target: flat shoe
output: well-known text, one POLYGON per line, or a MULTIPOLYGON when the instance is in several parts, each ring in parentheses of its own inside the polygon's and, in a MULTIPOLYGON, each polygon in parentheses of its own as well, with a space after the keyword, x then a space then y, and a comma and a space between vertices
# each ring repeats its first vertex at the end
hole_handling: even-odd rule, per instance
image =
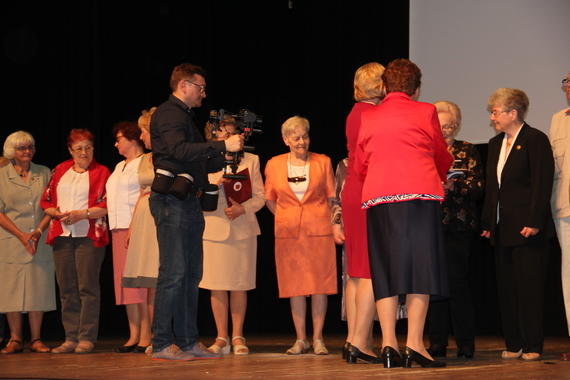
POLYGON ((94 343, 87 341, 80 341, 75 350, 75 353, 78 354, 88 354, 92 352, 94 347, 94 343))
POLYGON ((318 339, 313 342, 314 355, 328 355, 328 351, 325 346, 322 340, 318 339))
POLYGON ((504 351, 503 351, 501 355, 502 359, 508 360, 513 359, 518 359, 522 354, 522 350, 521 348, 518 352, 504 351))
POLYGON ((287 355, 295 355, 304 354, 308 353, 310 345, 308 341, 297 340, 293 346, 289 349, 286 351, 287 355))
POLYGON ((0 349, 0 354, 10 354, 23 353, 23 345, 22 341, 18 340, 13 340, 11 339, 6 346, 6 347, 1 350, 0 349), (16 346, 20 348, 13 347, 16 346))
POLYGON ((539 360, 540 358, 540 354, 538 353, 523 353, 522 355, 522 359, 526 361, 530 361, 539 360))
POLYGON ((30 347, 30 352, 37 353, 50 353, 51 351, 50 347, 45 346, 41 340, 42 339, 37 339, 33 341, 32 340, 30 347), (40 342, 38 343, 36 345, 36 342, 40 342))
POLYGON ((56 354, 60 354, 69 353, 73 352, 76 348, 77 347, 77 343, 69 341, 67 341, 60 345, 60 346, 53 349, 52 349, 51 353, 56 354))
POLYGON ((207 348, 213 353, 226 355, 230 353, 231 346, 228 339, 223 337, 216 337, 216 340, 220 340, 226 343, 225 344, 224 346, 220 346, 216 344, 211 345, 211 346, 207 348))
POLYGON ((233 349, 234 356, 235 355, 247 355, 249 354, 249 350, 247 346, 245 345, 246 341, 247 340, 243 337, 241 336, 237 336, 232 339, 233 349), (240 339, 242 340, 244 344, 233 344, 236 339, 240 339))
POLYGON ((183 350, 184 353, 194 357, 195 360, 207 359, 209 360, 222 358, 224 356, 220 353, 215 353, 209 350, 202 344, 203 343, 198 342, 191 347, 191 348, 183 350))

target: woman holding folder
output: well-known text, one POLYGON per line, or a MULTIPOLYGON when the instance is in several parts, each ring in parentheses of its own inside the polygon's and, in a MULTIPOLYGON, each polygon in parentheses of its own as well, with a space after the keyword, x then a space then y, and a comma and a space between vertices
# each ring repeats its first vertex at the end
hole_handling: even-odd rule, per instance
MULTIPOLYGON (((261 176, 259 159, 257 155, 245 153, 239 161, 239 165, 234 174, 229 167, 219 172, 209 174, 209 182, 220 187, 217 210, 205 213, 205 229, 203 237, 204 251, 203 276, 199 287, 211 290, 211 303, 217 330, 216 342, 208 349, 217 353, 229 354, 233 343, 235 355, 244 355, 249 353, 242 330, 247 306, 247 290, 255 289, 256 269, 257 240, 260 230, 255 213, 265 205, 264 183, 261 176), (228 327, 228 316, 231 308, 232 336, 231 343, 228 327)), ((208 122, 205 129, 206 140, 226 140, 236 131, 235 120, 227 115, 220 123, 214 135, 212 125, 208 122)))

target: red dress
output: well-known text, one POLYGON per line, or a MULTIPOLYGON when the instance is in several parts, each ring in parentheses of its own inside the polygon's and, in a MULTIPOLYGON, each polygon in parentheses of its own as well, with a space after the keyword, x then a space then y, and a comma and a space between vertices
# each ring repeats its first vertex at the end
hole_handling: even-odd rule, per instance
POLYGON ((361 116, 364 111, 375 106, 369 103, 357 102, 354 106, 347 118, 346 127, 348 158, 347 173, 341 199, 343 224, 345 235, 345 247, 347 268, 347 272, 350 277, 363 278, 371 279, 368 253, 366 211, 361 208, 362 204, 361 199, 362 187, 362 183, 354 171, 354 160, 361 116))

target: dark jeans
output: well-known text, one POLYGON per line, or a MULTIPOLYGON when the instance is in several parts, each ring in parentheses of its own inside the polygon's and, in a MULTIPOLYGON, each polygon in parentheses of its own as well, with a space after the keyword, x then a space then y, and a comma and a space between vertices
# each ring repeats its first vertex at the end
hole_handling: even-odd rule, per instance
POLYGON ((430 302, 427 316, 428 322, 428 333, 431 344, 436 344, 447 347, 450 322, 458 349, 465 346, 474 347, 475 329, 474 313, 468 279, 470 253, 475 231, 464 231, 459 232, 444 232, 445 249, 447 262, 450 296, 448 300, 430 302))
POLYGON ((150 209, 155 221, 159 248, 160 264, 156 290, 153 329, 154 335, 152 342, 154 352, 159 351, 173 344, 177 344, 182 350, 189 349, 196 343, 198 338, 197 319, 198 295, 198 285, 202 276, 203 254, 202 238, 205 224, 203 214, 199 203, 199 199, 192 195, 182 202, 171 195, 163 195, 152 192, 149 201, 150 209))

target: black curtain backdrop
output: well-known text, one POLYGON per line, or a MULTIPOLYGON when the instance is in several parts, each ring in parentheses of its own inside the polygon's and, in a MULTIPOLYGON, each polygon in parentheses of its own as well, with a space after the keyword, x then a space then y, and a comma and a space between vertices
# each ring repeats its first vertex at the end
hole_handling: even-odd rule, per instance
MULTIPOLYGON (((113 146, 112 125, 123 120, 137 120, 142 110, 161 104, 169 95, 169 78, 173 67, 183 62, 196 63, 207 70, 207 96, 196 118, 197 125, 204 125, 212 108, 236 112, 245 108, 263 117, 263 134, 252 136, 251 142, 261 159, 262 169, 269 158, 287 151, 280 134, 280 126, 289 116, 300 115, 308 118, 311 124, 311 150, 329 155, 334 165, 346 156, 345 120, 353 104, 352 81, 355 70, 366 62, 376 61, 385 65, 394 58, 408 58, 409 2, 400 0, 355 0, 351 1, 299 0, 118 1, 114 2, 80 1, 67 3, 23 1, 0 4, 2 50, 0 71, 2 88, 0 140, 16 130, 27 130, 36 137, 37 153, 33 161, 51 168, 70 157, 64 140, 72 128, 89 128, 97 136, 95 158, 112 170, 121 159, 113 146)), ((266 208, 257 213, 263 234, 259 237, 257 289, 250 292, 244 334, 283 333, 294 334, 288 299, 278 299, 273 253, 273 217, 266 208)), ((483 241, 478 241, 473 254, 473 290, 479 334, 500 334, 500 323, 496 298, 492 249, 483 241)), ((111 250, 109 246, 101 275, 102 298, 100 336, 127 336, 128 330, 124 307, 114 305, 111 250)), ((561 302, 559 249, 554 247, 549 278, 546 333, 567 334, 561 302)), ((203 336, 216 336, 207 291, 201 291, 198 328, 203 336)), ((342 333, 347 328, 340 318, 340 284, 339 295, 330 297, 325 333, 342 333)), ((64 334, 58 311, 45 314, 44 338, 63 339, 64 334)))

